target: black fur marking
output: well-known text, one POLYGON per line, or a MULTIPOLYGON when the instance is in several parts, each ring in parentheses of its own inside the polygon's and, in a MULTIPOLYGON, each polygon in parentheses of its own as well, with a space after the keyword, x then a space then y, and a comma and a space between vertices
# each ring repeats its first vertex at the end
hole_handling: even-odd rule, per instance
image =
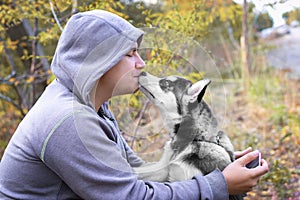
POLYGON ((193 119, 189 116, 185 116, 183 119, 183 121, 177 126, 178 128, 177 133, 173 139, 171 145, 172 149, 177 153, 182 152, 187 146, 187 145, 195 139, 195 134, 193 131, 194 123, 193 119))
POLYGON ((207 86, 205 86, 201 91, 198 96, 197 99, 198 103, 200 103, 205 93, 207 86))
POLYGON ((210 154, 205 155, 201 154, 201 149, 205 148, 205 143, 213 143, 216 145, 218 145, 213 142, 207 141, 203 141, 199 140, 197 141, 195 140, 191 143, 193 143, 194 150, 192 153, 188 154, 183 158, 185 162, 186 162, 200 170, 203 174, 204 175, 205 175, 211 172, 217 168, 218 168, 222 171, 227 165, 228 164, 224 164, 223 166, 218 163, 214 161, 219 158, 213 157, 212 158, 210 154))
POLYGON ((205 111, 205 115, 206 115, 208 119, 211 119, 211 123, 214 123, 211 125, 216 126, 217 126, 217 122, 211 111, 209 111, 210 109, 208 105, 205 101, 201 101, 198 105, 200 106, 199 113, 199 115, 203 115, 205 111))
POLYGON ((189 88, 192 84, 193 83, 188 80, 180 78, 179 78, 173 83, 177 86, 175 88, 174 86, 173 93, 175 94, 177 103, 177 110, 178 114, 182 115, 182 98, 183 96, 186 92, 187 88, 189 88))
POLYGON ((183 115, 182 114, 181 104, 177 98, 176 99, 177 108, 177 112, 179 115, 183 115))
POLYGON ((186 162, 195 167, 198 169, 200 169, 204 176, 208 174, 217 168, 219 168, 212 163, 208 161, 212 158, 206 157, 204 157, 200 159, 197 153, 191 153, 189 154, 188 154, 183 158, 185 162, 186 162))
POLYGON ((172 91, 173 89, 174 83, 169 80, 165 79, 161 79, 159 82, 159 84, 161 88, 164 92, 172 91))
POLYGON ((197 169, 201 169, 201 173, 202 171, 203 175, 205 175, 209 173, 215 169, 211 169, 206 171, 203 169, 207 169, 209 168, 205 167, 202 166, 206 164, 203 160, 202 161, 196 153, 189 153, 191 154, 187 154, 183 159, 184 159, 184 162, 186 162, 191 165, 197 168, 197 169))
POLYGON ((188 106, 187 104, 188 108, 188 112, 191 112, 198 107, 199 104, 196 102, 192 102, 194 103, 189 102, 188 106))
POLYGON ((178 123, 174 125, 174 132, 176 135, 180 127, 180 123, 178 123))

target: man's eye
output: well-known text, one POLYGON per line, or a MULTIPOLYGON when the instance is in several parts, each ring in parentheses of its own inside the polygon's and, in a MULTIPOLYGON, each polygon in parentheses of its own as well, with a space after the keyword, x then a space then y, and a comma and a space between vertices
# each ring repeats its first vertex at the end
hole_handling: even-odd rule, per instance
POLYGON ((134 49, 132 50, 126 54, 126 56, 131 57, 135 56, 133 55, 138 51, 134 49))

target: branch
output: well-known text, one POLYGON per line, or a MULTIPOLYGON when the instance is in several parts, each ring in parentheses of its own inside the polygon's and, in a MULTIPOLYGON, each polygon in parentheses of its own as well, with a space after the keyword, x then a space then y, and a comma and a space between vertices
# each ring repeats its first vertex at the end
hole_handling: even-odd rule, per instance
POLYGON ((11 74, 15 75, 16 73, 16 67, 13 59, 8 49, 7 50, 6 41, 3 41, 4 51, 6 57, 8 62, 11 67, 12 71, 11 74))
MULTIPOLYGON (((50 67, 49 62, 48 62, 46 57, 45 56, 45 52, 44 54, 43 48, 40 43, 37 43, 37 48, 36 46, 37 54, 37 55, 41 57, 41 60, 43 65, 43 69, 46 71, 50 69, 50 67)), ((25 30, 28 35, 34 37, 34 33, 35 34, 33 29, 32 29, 30 21, 26 18, 25 18, 21 21, 23 22, 23 26, 25 30)))
POLYGON ((137 126, 136 127, 134 131, 134 133, 131 143, 131 148, 133 148, 134 143, 136 139, 137 132, 143 116, 145 112, 145 111, 148 106, 150 102, 148 99, 147 99, 140 113, 139 113, 137 126))
MULTIPOLYGON (((12 86, 16 92, 18 99, 19 104, 17 105, 22 105, 23 98, 22 97, 18 88, 19 87, 17 87, 14 85, 12 85, 12 86)), ((19 111, 20 110, 23 116, 25 116, 25 114, 21 106, 18 107, 20 107, 19 111)), ((27 110, 29 110, 28 108, 27 110)))
POLYGON ((37 37, 38 23, 38 19, 36 18, 34 19, 33 34, 33 38, 31 46, 32 46, 32 57, 30 70, 30 74, 33 74, 35 71, 36 59, 37 55, 36 51, 37 53, 37 37))
POLYGON ((236 40, 234 39, 233 34, 233 30, 229 22, 228 23, 228 19, 226 22, 227 26, 227 30, 229 37, 230 40, 232 44, 235 48, 235 49, 239 50, 240 48, 240 47, 236 40))
POLYGON ((13 101, 14 100, 9 97, 5 96, 4 95, 0 93, 0 99, 1 99, 8 102, 18 109, 18 111, 19 109, 24 117, 25 115, 25 114, 21 106, 20 106, 13 101))
POLYGON ((52 14, 55 20, 61 31, 63 31, 63 29, 57 16, 54 10, 53 4, 51 0, 49 1, 52 14))
POLYGON ((3 46, 4 52, 7 60, 11 68, 12 69, 10 74, 6 77, 4 78, 0 78, 0 83, 2 83, 2 82, 7 84, 11 84, 7 81, 11 78, 15 77, 16 75, 16 66, 9 50, 10 49, 7 49, 6 41, 4 40, 0 37, 0 41, 3 41, 3 46))

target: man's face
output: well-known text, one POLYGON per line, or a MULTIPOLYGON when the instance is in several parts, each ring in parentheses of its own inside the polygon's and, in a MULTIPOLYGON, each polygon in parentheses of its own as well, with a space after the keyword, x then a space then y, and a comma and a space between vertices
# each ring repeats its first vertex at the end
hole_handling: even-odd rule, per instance
POLYGON ((105 79, 106 84, 110 84, 109 85, 110 90, 111 88, 112 96, 115 96, 125 94, 129 94, 135 92, 138 88, 138 78, 140 74, 142 69, 146 66, 144 62, 140 56, 137 51, 137 42, 128 53, 114 66, 104 75, 103 74, 102 78, 105 79))

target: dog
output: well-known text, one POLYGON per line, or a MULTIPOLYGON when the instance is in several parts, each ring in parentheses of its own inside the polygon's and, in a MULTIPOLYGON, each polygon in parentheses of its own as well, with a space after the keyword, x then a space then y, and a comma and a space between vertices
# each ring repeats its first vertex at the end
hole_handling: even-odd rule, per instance
MULTIPOLYGON (((206 175, 217 168, 222 171, 227 165, 234 161, 234 149, 230 140, 226 134, 218 128, 218 123, 207 103, 203 99, 207 87, 211 81, 207 79, 201 80, 193 84, 192 82, 184 78, 176 76, 170 76, 163 78, 159 78, 143 71, 139 77, 139 88, 154 105, 157 106, 161 114, 163 121, 165 127, 170 134, 170 140, 166 142, 162 156, 158 162, 148 163, 134 169, 139 179, 162 182, 167 181, 171 182, 191 179, 194 176, 199 174, 206 175)), ((243 197, 238 195, 234 196, 230 195, 230 199, 243 199, 243 197)))

